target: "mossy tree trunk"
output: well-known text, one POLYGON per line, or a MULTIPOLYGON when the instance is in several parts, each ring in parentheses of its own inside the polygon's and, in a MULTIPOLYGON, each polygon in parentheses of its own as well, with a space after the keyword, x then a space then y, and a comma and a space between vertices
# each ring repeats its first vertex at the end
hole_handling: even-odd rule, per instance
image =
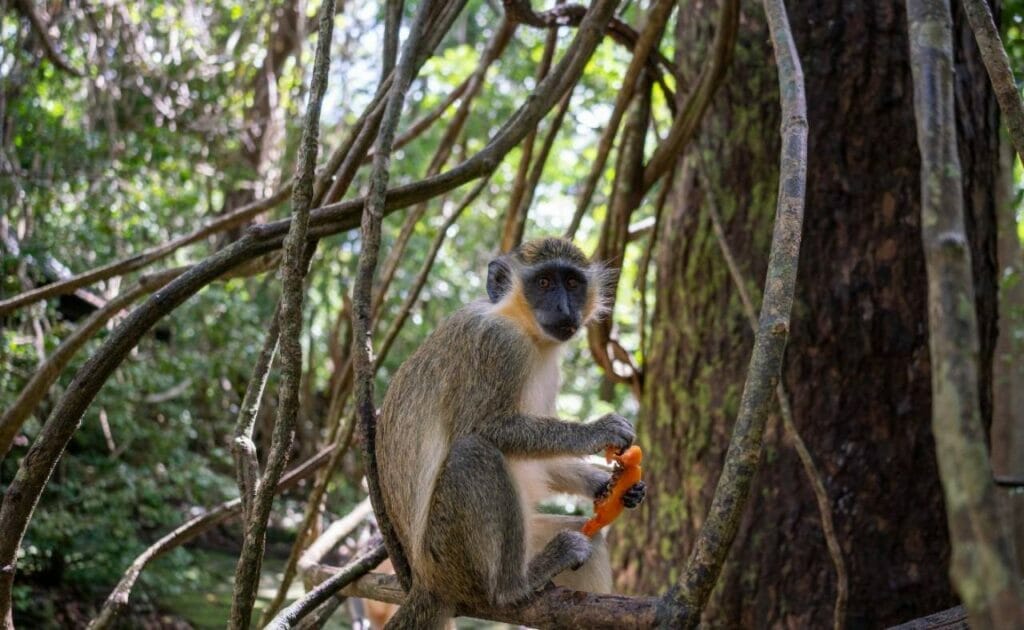
MULTIPOLYGON (((787 2, 806 78, 810 136, 805 227, 792 329, 783 376, 792 399, 796 424, 821 469, 850 576, 847 624, 872 627, 903 621, 956 604, 948 577, 949 545, 931 430, 925 270, 920 231, 919 170, 905 14, 901 4, 877 0, 853 6, 840 0, 787 2)), ((722 215, 727 238, 757 296, 765 275, 778 176, 778 92, 764 15, 758 3, 745 3, 734 64, 686 159, 677 193, 659 236, 657 291, 638 440, 645 449, 645 471, 651 490, 634 530, 618 529, 623 587, 639 592, 658 592, 679 575, 707 509, 735 417, 753 338, 702 204, 709 194, 722 215)), ((798 459, 774 420, 769 426, 761 469, 742 528, 704 619, 712 626, 830 627, 836 582, 812 493, 798 459)), ((956 6, 956 94, 968 235, 971 240, 981 342, 981 406, 986 423, 991 419, 991 370, 996 321, 995 212, 998 114, 971 32, 956 6)), ((692 75, 699 66, 715 6, 706 6, 704 20, 687 19, 676 34, 683 65, 692 75)))

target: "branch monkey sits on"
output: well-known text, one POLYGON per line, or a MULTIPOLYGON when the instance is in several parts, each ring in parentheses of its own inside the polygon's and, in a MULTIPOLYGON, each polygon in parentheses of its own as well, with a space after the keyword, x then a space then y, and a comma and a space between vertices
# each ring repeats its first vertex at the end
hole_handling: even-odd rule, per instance
MULTIPOLYGON (((563 421, 554 416, 560 381, 560 349, 583 325, 602 314, 607 272, 567 240, 550 238, 529 242, 488 264, 487 299, 466 305, 438 327, 400 369, 387 390, 378 426, 376 448, 384 504, 412 568, 413 584, 407 600, 387 628, 414 630, 440 627, 459 607, 482 603, 501 606, 523 602, 550 581, 576 589, 605 592, 611 589, 611 570, 602 535, 588 539, 579 530, 585 518, 537 514, 537 503, 555 492, 594 498, 606 491, 610 473, 582 459, 609 446, 624 449, 635 439, 632 425, 619 415, 609 414, 589 424, 563 421)), ((645 489, 640 482, 622 500, 633 508, 643 500, 645 489)))

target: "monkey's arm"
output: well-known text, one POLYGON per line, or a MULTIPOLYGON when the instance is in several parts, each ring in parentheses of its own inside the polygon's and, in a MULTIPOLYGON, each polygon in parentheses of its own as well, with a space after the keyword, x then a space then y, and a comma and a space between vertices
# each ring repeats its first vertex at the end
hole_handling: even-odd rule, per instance
POLYGON ((587 424, 563 421, 555 418, 522 414, 510 414, 482 423, 476 431, 505 454, 517 456, 546 456, 569 455, 581 456, 595 453, 609 446, 622 450, 631 445, 635 435, 634 429, 626 419, 616 414, 608 414, 594 422, 587 424))

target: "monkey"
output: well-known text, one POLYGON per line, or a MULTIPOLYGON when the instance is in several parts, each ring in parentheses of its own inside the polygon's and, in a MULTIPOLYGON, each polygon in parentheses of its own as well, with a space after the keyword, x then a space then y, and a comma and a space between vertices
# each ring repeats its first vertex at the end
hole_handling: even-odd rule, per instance
MULTIPOLYGON (((580 590, 611 591, 611 566, 602 533, 590 539, 579 531, 586 518, 539 514, 536 506, 550 494, 567 493, 595 499, 607 491, 610 473, 583 459, 610 446, 620 450, 631 446, 636 433, 627 419, 611 413, 587 424, 561 420, 554 413, 560 382, 561 349, 583 326, 603 315, 609 283, 606 268, 591 261, 567 239, 547 238, 528 242, 488 263, 485 300, 470 302, 441 323, 399 369, 388 387, 378 419, 375 450, 383 505, 411 567, 412 583, 405 603, 386 626, 390 630, 441 628, 459 608, 477 605, 507 606, 523 603, 550 582, 580 590)), ((647 492, 642 482, 632 487, 622 501, 628 507, 639 505, 647 492)))

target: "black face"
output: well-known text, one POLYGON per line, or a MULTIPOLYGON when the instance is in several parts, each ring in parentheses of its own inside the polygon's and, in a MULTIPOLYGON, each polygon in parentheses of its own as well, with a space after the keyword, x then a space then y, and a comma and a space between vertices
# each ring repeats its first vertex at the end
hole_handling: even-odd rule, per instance
POLYGON ((523 278, 523 291, 534 313, 535 318, 545 333, 560 341, 566 341, 578 331, 582 322, 582 314, 587 298, 587 278, 576 266, 558 262, 553 262, 528 269, 523 278))

